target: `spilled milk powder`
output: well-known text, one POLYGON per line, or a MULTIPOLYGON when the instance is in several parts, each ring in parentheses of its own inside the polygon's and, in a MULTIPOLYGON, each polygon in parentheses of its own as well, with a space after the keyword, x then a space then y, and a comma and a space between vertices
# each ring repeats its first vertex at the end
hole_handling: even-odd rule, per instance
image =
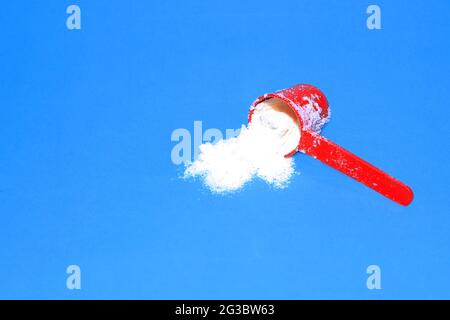
POLYGON ((236 137, 220 141, 214 144, 206 143, 201 145, 198 159, 192 163, 188 164, 185 170, 185 177, 201 177, 206 185, 214 192, 222 193, 238 190, 255 177, 258 177, 279 189, 285 186, 294 172, 294 162, 291 157, 285 158, 284 156, 296 148, 300 139, 300 132, 297 120, 292 110, 278 98, 272 98, 257 105, 252 116, 252 121, 246 126, 242 125, 240 134, 236 137))

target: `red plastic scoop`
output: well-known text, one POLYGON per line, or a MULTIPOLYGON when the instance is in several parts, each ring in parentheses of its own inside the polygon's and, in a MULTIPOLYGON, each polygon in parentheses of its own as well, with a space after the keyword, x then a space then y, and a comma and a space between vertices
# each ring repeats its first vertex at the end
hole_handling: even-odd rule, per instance
POLYGON ((313 157, 362 183, 390 199, 400 204, 407 206, 412 202, 414 196, 412 190, 406 185, 362 159, 320 135, 319 133, 322 126, 328 121, 330 114, 327 100, 324 94, 312 85, 301 84, 272 93, 261 96, 253 103, 249 113, 248 121, 250 122, 254 110, 260 102, 274 98, 280 99, 293 109, 298 120, 301 133, 300 140, 296 148, 286 155, 286 157, 290 156, 300 151, 313 157))

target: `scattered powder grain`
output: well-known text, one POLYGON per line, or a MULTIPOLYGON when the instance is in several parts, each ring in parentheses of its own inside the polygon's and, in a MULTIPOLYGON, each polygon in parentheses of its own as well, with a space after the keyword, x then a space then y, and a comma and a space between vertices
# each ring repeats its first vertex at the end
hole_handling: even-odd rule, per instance
POLYGON ((291 157, 285 158, 284 156, 296 148, 300 139, 300 132, 297 121, 291 109, 280 100, 276 98, 272 98, 257 105, 254 111, 251 122, 246 126, 242 125, 240 134, 236 137, 220 141, 214 144, 206 143, 201 145, 198 159, 192 163, 188 164, 185 170, 185 177, 201 177, 206 185, 214 192, 221 193, 238 190, 255 177, 259 177, 268 183, 278 188, 285 187, 294 172, 294 162, 291 157))

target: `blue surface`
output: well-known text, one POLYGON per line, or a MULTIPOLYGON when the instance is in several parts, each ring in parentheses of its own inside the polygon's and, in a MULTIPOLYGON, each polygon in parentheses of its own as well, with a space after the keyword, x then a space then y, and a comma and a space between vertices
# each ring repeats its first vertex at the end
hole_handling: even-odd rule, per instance
POLYGON ((367 30, 366 23, 368 1, 130 1, 5 1, 0 11, 0 104, 0 298, 180 298, 184 299, 217 298, 288 299, 311 298, 450 298, 450 228, 448 119, 450 115, 447 96, 450 70, 450 1, 375 1, 382 9, 382 30, 367 30), (169 140, 174 128, 193 129, 193 120, 202 120, 205 128, 235 128, 246 122, 247 108, 258 95, 298 83, 313 83, 324 91, 330 102, 333 117, 322 133, 413 187, 416 199, 408 208, 396 204, 307 156, 295 155, 296 165, 300 173, 285 190, 274 190, 261 181, 254 181, 239 193, 223 197, 211 195, 199 182, 179 179, 183 167, 174 165, 169 154, 176 143, 169 140), (82 29, 70 31, 65 27, 67 6, 74 3, 82 8, 82 29), (366 289, 366 268, 373 263, 382 269, 382 290, 366 289), (67 265, 78 264, 82 271, 82 290, 66 289, 67 265))

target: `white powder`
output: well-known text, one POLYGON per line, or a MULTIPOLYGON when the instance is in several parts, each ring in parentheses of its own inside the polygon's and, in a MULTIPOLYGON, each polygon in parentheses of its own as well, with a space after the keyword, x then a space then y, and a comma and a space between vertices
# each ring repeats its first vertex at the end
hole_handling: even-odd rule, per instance
POLYGON ((222 193, 238 190, 246 183, 256 176, 278 188, 285 186, 294 172, 294 163, 291 157, 287 158, 283 157, 296 148, 300 139, 300 132, 295 115, 290 107, 277 98, 272 98, 257 105, 252 116, 252 121, 246 128, 243 124, 239 136, 218 142, 214 144, 208 143, 201 145, 198 160, 186 166, 185 177, 202 177, 206 186, 214 192, 222 193))

